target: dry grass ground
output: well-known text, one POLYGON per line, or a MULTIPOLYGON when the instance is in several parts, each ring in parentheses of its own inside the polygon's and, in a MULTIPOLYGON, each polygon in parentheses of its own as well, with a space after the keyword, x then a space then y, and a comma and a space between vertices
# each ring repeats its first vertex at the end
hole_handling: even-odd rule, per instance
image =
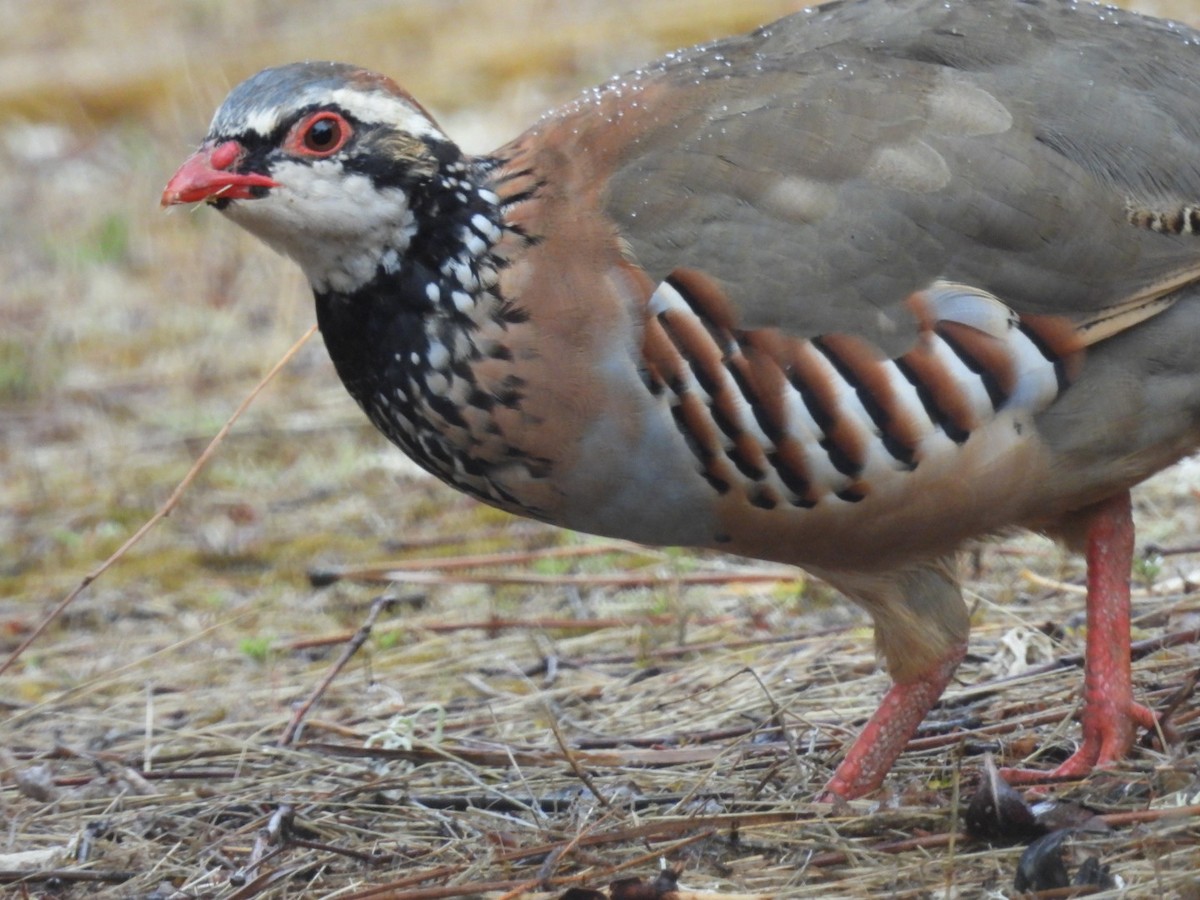
MULTIPOLYGON (((651 876, 665 858, 691 889, 795 897, 1009 897, 1020 847, 987 845, 962 836, 961 805, 987 749, 1009 762, 1038 747, 1052 758, 1071 747, 1080 647, 1079 562, 1032 536, 984 545, 969 563, 976 622, 971 655, 915 750, 904 757, 881 795, 838 812, 808 803, 885 687, 863 618, 816 583, 751 580, 742 561, 625 547, 522 522, 484 509, 418 473, 364 423, 314 340, 260 398, 171 517, 93 586, 0 679, 0 889, 16 896, 502 896, 604 886, 623 875, 651 876), (286 748, 277 744, 297 705, 321 682, 382 591, 395 599, 286 748), (357 578, 314 588, 310 569, 396 559, 419 571, 387 589, 357 578), (524 556, 458 569, 446 559, 494 552, 524 556)), ((239 399, 313 319, 300 276, 207 210, 161 215, 156 197, 230 85, 264 64, 300 57, 346 57, 401 78, 470 149, 488 149, 553 102, 664 49, 753 25, 789 8, 782 0, 701 0, 334 3, 230 0, 36 4, 0 0, 0 285, 0 658, 6 657, 55 603, 155 510, 239 399)), ((1183 742, 1166 752, 1142 748, 1127 765, 1061 792, 1117 818, 1090 846, 1126 886, 1102 896, 1200 897, 1200 722, 1188 686, 1200 663, 1194 640, 1145 654, 1135 666, 1139 695, 1157 709, 1172 705, 1183 742)), ((1195 549, 1139 565, 1138 640, 1200 626, 1195 549)), ((1193 461, 1150 483, 1136 498, 1141 543, 1173 548, 1200 543, 1200 465, 1193 461)), ((1156 7, 1200 22, 1191 0, 1156 7)))

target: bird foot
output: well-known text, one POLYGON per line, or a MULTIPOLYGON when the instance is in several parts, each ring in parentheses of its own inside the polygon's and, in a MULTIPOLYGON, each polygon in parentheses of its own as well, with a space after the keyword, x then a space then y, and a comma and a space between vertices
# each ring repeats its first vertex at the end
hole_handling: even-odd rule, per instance
POLYGON ((1109 766, 1121 761, 1133 748, 1138 727, 1154 731, 1165 728, 1153 711, 1133 700, 1129 636, 1131 623, 1129 573, 1135 546, 1129 492, 1122 492, 1095 505, 1090 511, 1087 533, 1088 588, 1088 615, 1081 745, 1074 754, 1054 770, 1002 769, 1001 774, 1012 785, 1087 777, 1095 768, 1109 766))
POLYGON ((1131 700, 1120 702, 1114 698, 1094 698, 1084 710, 1082 743, 1075 753, 1052 771, 1020 768, 1002 768, 999 773, 1011 785, 1025 785, 1056 781, 1085 778, 1098 768, 1104 768, 1122 761, 1133 747, 1138 727, 1154 732, 1161 727, 1158 717, 1152 710, 1131 700))
POLYGON ((862 796, 878 787, 930 709, 943 692, 966 651, 965 643, 955 648, 930 671, 916 681, 893 684, 879 707, 858 736, 819 797, 819 802, 837 802, 862 796))

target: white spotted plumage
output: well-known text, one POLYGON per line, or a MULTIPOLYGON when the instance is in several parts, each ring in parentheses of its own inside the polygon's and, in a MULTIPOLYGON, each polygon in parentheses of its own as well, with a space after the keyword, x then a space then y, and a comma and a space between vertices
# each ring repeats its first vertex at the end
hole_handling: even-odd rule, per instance
POLYGON ((224 210, 227 216, 277 250, 297 261, 316 291, 350 293, 371 281, 380 266, 395 271, 417 228, 405 191, 399 188, 379 188, 367 175, 346 172, 341 165, 329 159, 307 164, 283 160, 274 165, 273 176, 281 185, 253 203, 232 203, 224 210))

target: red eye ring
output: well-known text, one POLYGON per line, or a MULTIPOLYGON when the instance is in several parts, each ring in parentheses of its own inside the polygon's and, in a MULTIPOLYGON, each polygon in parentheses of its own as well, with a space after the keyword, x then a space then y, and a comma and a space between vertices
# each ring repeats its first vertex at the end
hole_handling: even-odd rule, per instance
POLYGON ((296 124, 289 135, 285 147, 296 155, 314 158, 324 158, 332 155, 344 147, 354 131, 348 121, 341 115, 332 111, 320 111, 306 117, 296 124))

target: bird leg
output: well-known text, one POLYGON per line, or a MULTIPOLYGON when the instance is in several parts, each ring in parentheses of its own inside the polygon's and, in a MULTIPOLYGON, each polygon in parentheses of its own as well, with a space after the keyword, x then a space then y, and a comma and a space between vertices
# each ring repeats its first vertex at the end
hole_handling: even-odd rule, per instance
POLYGON ((1131 619, 1129 575, 1134 551, 1134 533, 1129 492, 1124 491, 1096 505, 1087 520, 1087 628, 1083 708, 1081 714, 1082 742, 1076 752, 1053 771, 1006 769, 1001 774, 1012 784, 1084 777, 1094 769, 1121 761, 1132 749, 1138 727, 1154 730, 1158 724, 1156 714, 1133 699, 1131 672, 1130 637, 1131 619))
POLYGON ((876 711, 856 739, 825 788, 823 799, 830 801, 838 797, 849 799, 860 796, 878 787, 926 715, 943 692, 965 654, 967 646, 965 642, 956 647, 930 670, 915 680, 893 684, 876 711))
POLYGON ((858 797, 878 787, 930 709, 940 697, 966 653, 970 619, 957 580, 957 560, 950 556, 871 576, 825 573, 825 577, 866 609, 874 620, 877 649, 886 661, 894 683, 823 791, 825 799, 858 797))

